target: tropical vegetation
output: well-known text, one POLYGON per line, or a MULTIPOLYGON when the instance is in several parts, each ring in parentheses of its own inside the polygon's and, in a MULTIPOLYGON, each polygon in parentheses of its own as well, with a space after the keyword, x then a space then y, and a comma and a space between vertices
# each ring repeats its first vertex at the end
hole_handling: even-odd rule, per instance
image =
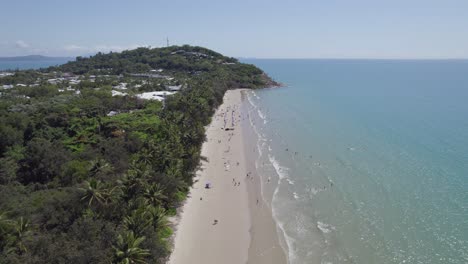
POLYGON ((169 239, 172 233, 168 216, 173 216, 186 195, 201 158, 200 150, 205 138, 204 128, 210 121, 215 109, 219 106, 226 90, 238 87, 255 88, 264 87, 273 83, 260 69, 204 48, 187 46, 162 48, 140 48, 120 53, 97 54, 88 58, 78 57, 75 61, 59 66, 40 70, 16 71, 13 75, 0 78, 0 85, 11 85, 15 88, 1 90, 0 99, 0 263, 164 263, 170 251, 169 239), (139 99, 135 94, 142 91, 165 90, 169 85, 180 85, 181 89, 163 101, 139 99), (134 85, 125 95, 113 96, 113 89, 120 81, 134 85), (66 78, 54 81, 57 76, 78 76, 81 81, 72 87, 66 78), (134 75, 156 71, 162 76, 134 75))

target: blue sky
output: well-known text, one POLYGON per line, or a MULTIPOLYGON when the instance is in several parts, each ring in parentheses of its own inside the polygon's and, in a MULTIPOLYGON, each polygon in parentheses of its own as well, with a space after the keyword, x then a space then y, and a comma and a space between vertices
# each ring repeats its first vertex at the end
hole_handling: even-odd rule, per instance
POLYGON ((277 1, 249 0, 200 0, 184 1, 172 0, 158 1, 82 0, 78 1, 56 0, 27 1, 21 0, 10 1, 2 0, 0 16, 0 56, 39 54, 55 56, 73 56, 101 51, 106 52, 145 46, 157 47, 165 45, 167 36, 172 44, 187 44, 204 46, 234 57, 286 58, 468 58, 468 0, 299 0, 277 1))

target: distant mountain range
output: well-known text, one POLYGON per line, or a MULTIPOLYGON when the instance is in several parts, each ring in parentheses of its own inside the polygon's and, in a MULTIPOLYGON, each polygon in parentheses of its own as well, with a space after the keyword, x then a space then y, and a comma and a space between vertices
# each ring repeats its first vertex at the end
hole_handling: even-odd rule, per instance
POLYGON ((0 61, 10 61, 8 62, 15 61, 58 61, 75 60, 75 58, 71 57, 52 57, 40 55, 26 55, 28 56, 24 56, 4 57, 0 57, 0 61))

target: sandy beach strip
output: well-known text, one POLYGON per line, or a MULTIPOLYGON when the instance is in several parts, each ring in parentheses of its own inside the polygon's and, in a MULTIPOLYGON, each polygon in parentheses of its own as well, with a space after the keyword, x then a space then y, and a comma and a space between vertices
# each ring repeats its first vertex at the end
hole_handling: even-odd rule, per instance
POLYGON ((244 135, 242 125, 243 120, 242 103, 242 89, 229 90, 224 97, 223 103, 217 110, 211 123, 207 128, 207 140, 203 145, 201 154, 209 160, 202 163, 202 168, 198 172, 188 198, 181 211, 176 227, 173 252, 170 257, 168 264, 205 263, 203 264, 220 263, 267 263, 280 264, 287 263, 285 255, 278 242, 276 226, 271 215, 271 211, 263 200, 259 198, 259 179, 255 180, 256 175, 252 172, 253 160, 246 155, 244 135), (209 182, 211 189, 204 188, 209 182))

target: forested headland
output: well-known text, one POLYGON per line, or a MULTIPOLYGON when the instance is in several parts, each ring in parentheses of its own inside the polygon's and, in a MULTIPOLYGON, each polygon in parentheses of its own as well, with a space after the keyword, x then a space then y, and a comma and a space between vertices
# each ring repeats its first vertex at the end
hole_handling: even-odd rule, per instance
POLYGON ((201 158, 201 146, 205 139, 205 127, 210 121, 216 107, 220 105, 225 91, 232 88, 260 88, 276 84, 259 69, 205 48, 188 46, 173 46, 164 48, 140 48, 119 53, 97 54, 88 58, 78 57, 75 61, 48 69, 9 72, 0 76, 0 263, 164 263, 170 251, 170 239, 172 232, 167 217, 173 215, 186 196, 201 158), (168 90, 155 96, 156 100, 145 100, 142 94, 168 90))

